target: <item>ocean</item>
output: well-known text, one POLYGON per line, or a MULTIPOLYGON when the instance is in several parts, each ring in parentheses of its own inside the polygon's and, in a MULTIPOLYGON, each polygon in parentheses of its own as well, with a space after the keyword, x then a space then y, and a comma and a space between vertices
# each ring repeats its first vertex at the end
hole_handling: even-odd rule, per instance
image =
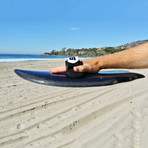
POLYGON ((49 56, 37 55, 23 54, 0 54, 0 63, 8 63, 17 62, 21 62, 36 61, 48 60, 61 59, 67 59, 67 56, 49 56))

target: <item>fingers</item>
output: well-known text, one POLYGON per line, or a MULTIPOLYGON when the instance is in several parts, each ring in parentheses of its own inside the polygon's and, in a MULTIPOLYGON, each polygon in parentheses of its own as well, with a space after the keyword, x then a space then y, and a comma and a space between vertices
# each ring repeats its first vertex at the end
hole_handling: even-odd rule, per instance
MULTIPOLYGON (((93 64, 83 64, 85 65, 76 66, 74 67, 74 71, 77 72, 82 72, 95 73, 99 71, 100 69, 96 66, 91 65, 93 64)), ((62 67, 52 68, 51 67, 50 72, 53 73, 65 73, 66 71, 66 67, 64 66, 60 66, 62 67)))
POLYGON ((62 73, 66 72, 66 67, 64 66, 60 66, 62 67, 52 68, 51 67, 50 72, 53 73, 62 73))
POLYGON ((91 70, 91 66, 89 64, 85 64, 83 65, 74 67, 74 71, 77 72, 93 72, 91 70))
POLYGON ((74 71, 77 72, 86 72, 87 71, 86 66, 82 65, 80 66, 78 66, 74 67, 74 71))
MULTIPOLYGON (((78 66, 74 67, 74 71, 77 72, 89 72, 89 66, 85 65, 80 65, 82 66, 78 66)), ((64 66, 60 66, 62 67, 52 68, 50 69, 50 73, 62 73, 66 72, 66 67, 64 66)))
POLYGON ((75 72, 81 72, 94 73, 98 72, 100 70, 98 68, 93 66, 89 64, 85 64, 80 66, 75 66, 74 69, 75 72))

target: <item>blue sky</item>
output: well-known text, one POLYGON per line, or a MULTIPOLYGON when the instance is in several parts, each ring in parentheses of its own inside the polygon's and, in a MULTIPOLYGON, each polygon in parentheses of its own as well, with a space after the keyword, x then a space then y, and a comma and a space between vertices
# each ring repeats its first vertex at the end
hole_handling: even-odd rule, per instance
POLYGON ((53 50, 60 50, 65 47, 68 48, 87 48, 94 47, 115 46, 134 41, 148 39, 148 0, 126 0, 122 1, 118 0, 0 0, 0 53, 22 53, 39 54, 45 52, 53 50))

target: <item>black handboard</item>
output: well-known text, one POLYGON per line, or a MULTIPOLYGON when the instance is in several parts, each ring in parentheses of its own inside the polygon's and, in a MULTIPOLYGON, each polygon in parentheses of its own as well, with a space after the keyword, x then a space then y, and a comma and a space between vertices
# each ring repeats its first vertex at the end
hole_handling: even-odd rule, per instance
POLYGON ((73 79, 66 76, 67 75, 63 73, 61 74, 51 74, 50 72, 46 71, 33 71, 27 70, 15 69, 15 73, 22 78, 29 81, 41 84, 54 86, 69 87, 86 87, 99 86, 103 86, 116 84, 118 83, 131 81, 136 79, 143 78, 144 76, 144 75, 136 73, 125 71, 103 71, 105 72, 100 71, 99 73, 91 74, 87 73, 84 77, 80 78, 73 79))

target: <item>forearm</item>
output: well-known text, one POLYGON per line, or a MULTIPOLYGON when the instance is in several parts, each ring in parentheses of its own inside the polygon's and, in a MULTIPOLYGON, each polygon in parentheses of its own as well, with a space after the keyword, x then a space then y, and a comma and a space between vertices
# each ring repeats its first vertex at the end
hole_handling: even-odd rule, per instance
MULTIPOLYGON (((117 53, 104 56, 99 57, 89 60, 86 61, 87 63, 89 62, 93 63, 97 66, 101 68, 99 69, 106 68, 148 68, 148 43, 146 43, 141 45, 124 51, 117 53)), ((85 63, 85 61, 83 62, 85 63)))
MULTIPOLYGON (((84 72, 95 73, 99 71, 100 69, 107 68, 148 68, 148 43, 146 43, 144 44, 130 49, 117 53, 108 55, 95 58, 83 61, 83 65, 77 66, 74 67, 74 71, 77 72, 84 72)), ((66 67, 64 66, 60 67, 50 69, 50 72, 53 73, 59 73, 66 72, 66 67)))

